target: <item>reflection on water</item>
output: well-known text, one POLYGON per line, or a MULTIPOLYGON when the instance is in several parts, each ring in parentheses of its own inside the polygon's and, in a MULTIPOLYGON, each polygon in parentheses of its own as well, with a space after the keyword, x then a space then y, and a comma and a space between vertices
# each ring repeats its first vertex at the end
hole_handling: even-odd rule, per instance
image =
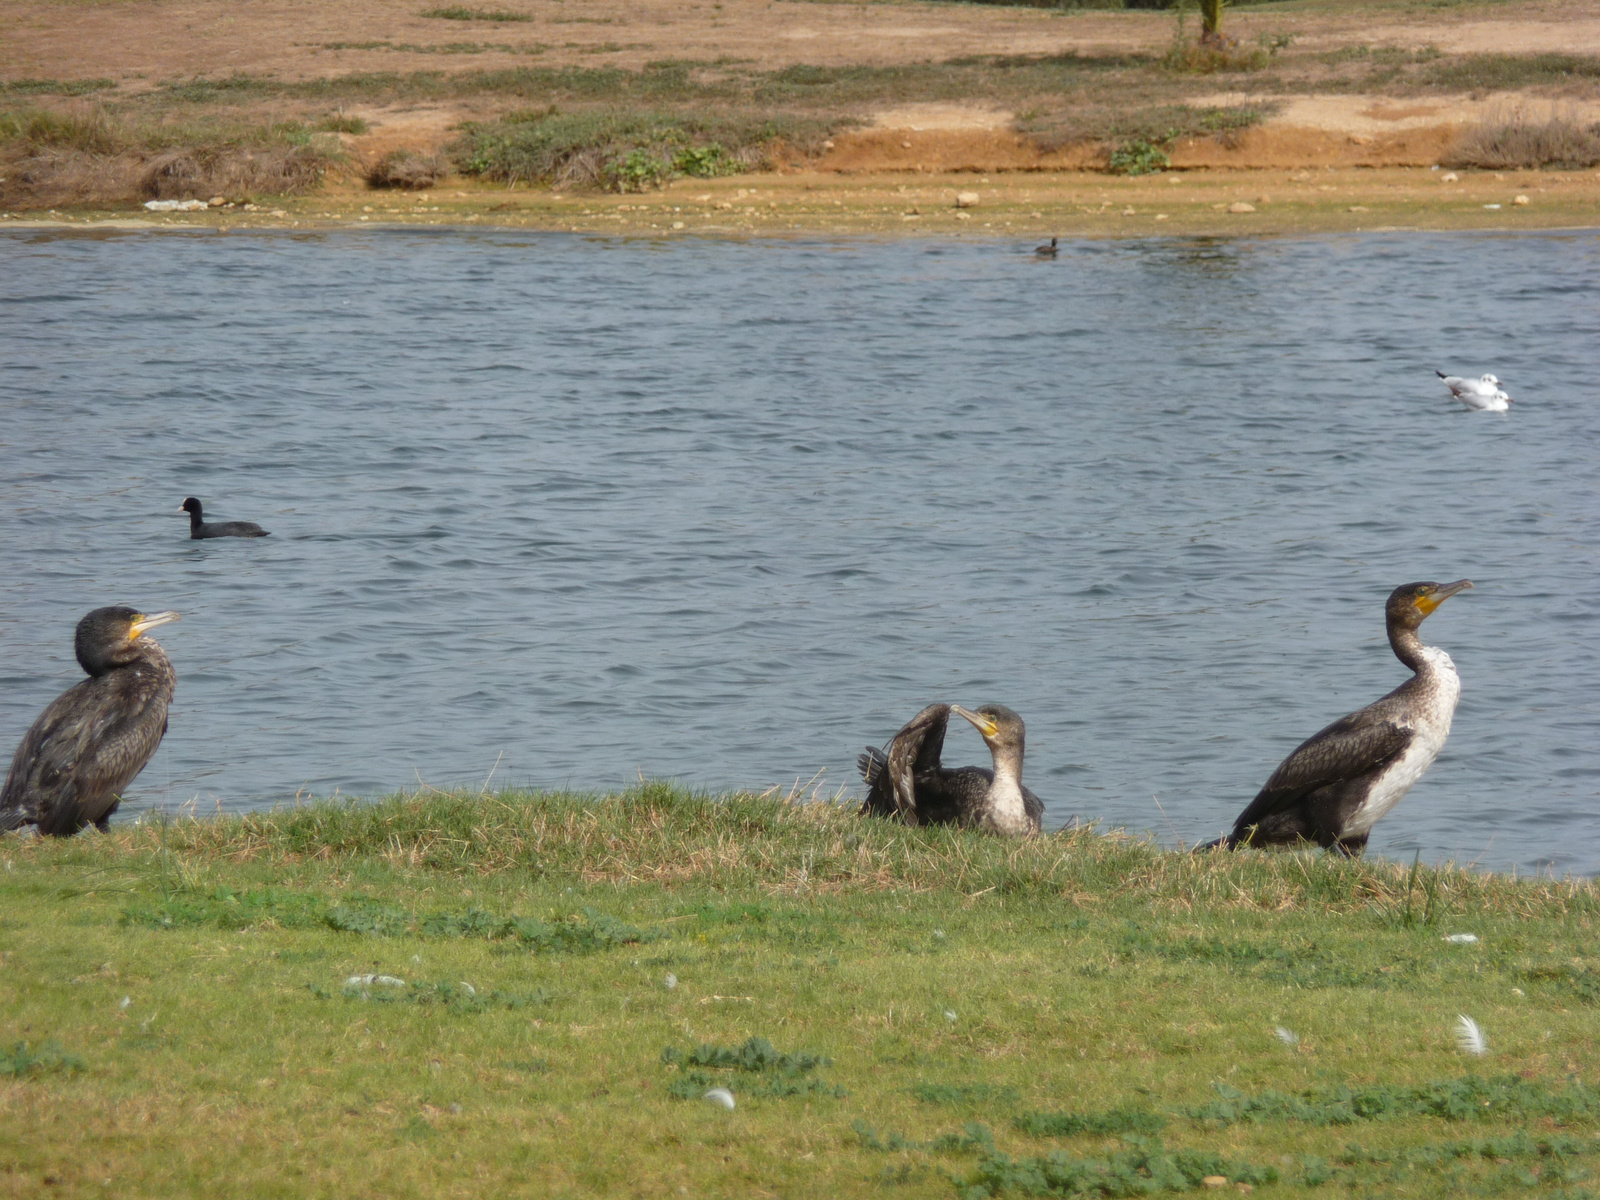
MULTIPOLYGON (((1296 742, 1404 678, 1383 640, 1382 599, 1397 582, 1470 576, 1478 585, 1423 626, 1456 660, 1465 684, 1453 736, 1437 766, 1374 834, 1374 852, 1581 872, 1600 870, 1596 408, 1592 361, 1600 317, 1600 242, 1593 237, 1377 236, 1298 241, 1100 243, 1065 247, 1054 263, 1001 243, 623 242, 538 234, 373 232, 364 234, 1 238, 0 494, 6 515, 0 590, 0 739, 9 749, 49 698, 76 679, 70 630, 86 609, 115 601, 185 613, 162 637, 181 675, 168 740, 133 789, 129 805, 267 806, 303 792, 371 794, 418 783, 615 787, 645 773, 717 788, 806 782, 858 791, 853 757, 931 699, 1008 703, 1028 719, 1027 777, 1057 824, 1075 815, 1189 840, 1221 831, 1296 742), (1508 416, 1459 411, 1432 373, 1499 373, 1518 403, 1508 416), (263 541, 188 542, 179 501, 194 493, 214 520, 256 520, 275 532, 263 541)), ((975 731, 951 730, 951 761, 987 761, 975 731)))

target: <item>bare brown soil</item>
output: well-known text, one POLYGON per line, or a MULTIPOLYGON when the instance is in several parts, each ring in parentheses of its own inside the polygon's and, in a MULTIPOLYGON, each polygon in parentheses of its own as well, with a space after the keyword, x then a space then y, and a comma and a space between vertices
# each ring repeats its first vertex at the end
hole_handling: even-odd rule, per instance
MULTIPOLYGON (((769 69, 799 63, 892 65, 978 55, 1094 54, 1160 51, 1172 40, 1170 13, 1048 10, 908 2, 842 3, 784 0, 511 0, 502 7, 531 15, 527 23, 462 22, 423 18, 421 0, 126 0, 25 0, 6 4, 8 33, 0 48, 0 78, 104 76, 131 81, 249 72, 302 80, 353 71, 387 71, 583 64, 636 68, 657 59, 735 59, 769 69), (375 42, 390 43, 385 48, 329 48, 375 42), (473 53, 440 49, 468 44, 482 47, 473 53)), ((1230 12, 1226 29, 1248 43, 1260 33, 1292 33, 1306 49, 1324 50, 1350 45, 1436 47, 1447 53, 1534 53, 1600 54, 1600 17, 1590 0, 1552 0, 1457 7, 1334 0, 1316 7, 1276 6, 1230 12)))
MULTIPOLYGON (((995 220, 962 219, 930 199, 934 179, 1019 173, 1015 184, 1055 211, 1040 219, 1011 210, 998 219, 1015 230, 1121 232, 1123 207, 1171 229, 1231 230, 1240 223, 1214 214, 1239 194, 1279 191, 1299 173, 1333 170, 1342 183, 1305 182, 1305 196, 1256 206, 1254 227, 1488 224, 1591 224, 1597 198, 1593 172, 1518 182, 1519 192, 1483 184, 1482 195, 1442 191, 1431 171, 1468 129, 1515 114, 1600 123, 1600 86, 1593 79, 1557 88, 1415 96, 1292 89, 1218 90, 1252 83, 1252 75, 1193 77, 1171 99, 1198 107, 1256 105, 1276 110, 1260 126, 1220 138, 1188 138, 1171 146, 1171 165, 1187 181, 1183 202, 1165 181, 1105 178, 1108 146, 1080 142, 1056 148, 1018 131, 1019 113, 995 101, 908 102, 891 94, 864 106, 820 155, 758 180, 682 181, 670 190, 717 196, 754 188, 790 197, 799 178, 822 209, 787 203, 794 229, 824 228, 844 208, 854 228, 1000 229, 995 220), (877 203, 888 180, 922 197, 919 213, 877 203), (1116 195, 1117 221, 1102 213, 1099 193, 1116 195), (1205 186, 1226 200, 1201 200, 1194 181, 1216 175, 1205 186), (1348 202, 1341 205, 1315 189, 1332 187, 1348 202)), ((188 78, 244 75, 298 82, 362 72, 462 72, 533 66, 613 66, 632 70, 660 60, 737 63, 765 71, 798 64, 895 66, 979 55, 1158 54, 1173 43, 1175 18, 1162 12, 1072 12, 897 0, 867 4, 774 0, 505 0, 532 20, 500 23, 424 19, 422 0, 258 0, 26 0, 7 5, 8 35, 0 44, 0 80, 109 78, 124 99, 188 78)), ((1314 73, 1331 53, 1431 48, 1445 55, 1545 53, 1600 55, 1600 15, 1589 0, 1511 0, 1443 6, 1399 0, 1305 0, 1229 12, 1227 30, 1248 47, 1259 36, 1293 35, 1282 61, 1314 73)), ((284 205, 291 222, 373 218, 361 180, 392 151, 435 154, 451 142, 462 120, 491 118, 509 106, 505 96, 466 95, 423 103, 344 103, 340 111, 367 121, 367 133, 338 135, 349 162, 314 195, 284 205)), ((635 196, 532 201, 447 180, 440 213, 479 212, 493 195, 501 220, 646 232, 662 227, 635 196)), ((126 155, 119 161, 73 160, 101 205, 181 192, 171 179, 152 187, 153 155, 126 155)), ((191 164, 191 189, 249 192, 248 166, 217 162, 213 182, 191 164)), ((692 211, 683 228, 774 230, 785 224, 762 210, 743 223, 692 211)), ((67 174, 57 190, 11 191, 11 205, 72 204, 67 174)), ((228 112, 266 120, 282 114, 281 102, 235 103, 228 112)), ((229 221, 224 213, 164 218, 169 221, 229 221)))

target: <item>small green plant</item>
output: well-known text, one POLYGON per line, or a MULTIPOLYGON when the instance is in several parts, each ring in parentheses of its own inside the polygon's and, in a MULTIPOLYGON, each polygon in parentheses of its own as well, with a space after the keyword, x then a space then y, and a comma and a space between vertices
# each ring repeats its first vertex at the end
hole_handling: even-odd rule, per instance
POLYGON ((1065 1137, 1086 1135, 1135 1134, 1153 1135, 1160 1132, 1167 1124, 1167 1118, 1159 1113, 1137 1108, 1119 1108, 1100 1112, 1080 1113, 1025 1113, 1014 1118, 1013 1124, 1021 1132, 1038 1137, 1065 1137))
MULTIPOLYGON (((434 983, 413 982, 403 987, 365 987, 353 982, 344 986, 340 992, 346 998, 382 1004, 399 1004, 441 1008, 454 1013, 473 1014, 505 1009, 512 1010, 547 1005, 551 998, 542 988, 530 992, 510 992, 497 989, 481 991, 464 982, 439 981, 434 983)), ((307 990, 320 999, 332 998, 335 994, 332 990, 314 983, 307 983, 307 990)))
POLYGON ((643 148, 635 148, 609 164, 605 174, 607 180, 615 190, 623 192, 637 192, 658 186, 670 178, 673 170, 671 163, 648 150, 643 148))
POLYGON ((636 928, 587 906, 578 915, 558 917, 547 922, 533 917, 502 916, 475 908, 460 912, 421 913, 391 905, 358 902, 334 907, 326 913, 325 924, 336 930, 387 937, 405 936, 513 940, 536 950, 567 953, 589 953, 620 946, 658 941, 667 935, 663 930, 636 928))
POLYGON ((737 173, 743 168, 721 145, 713 143, 702 147, 686 147, 674 157, 672 164, 674 170, 682 175, 707 178, 737 173))
POLYGON ((1157 172, 1170 165, 1170 156, 1158 145, 1146 139, 1135 139, 1113 149, 1110 158, 1110 169, 1114 172, 1133 176, 1157 172))
POLYGON ((0 1077, 10 1076, 14 1077, 48 1073, 82 1071, 86 1067, 81 1059, 67 1052, 55 1041, 47 1041, 34 1048, 24 1041, 16 1043, 9 1048, 0 1048, 0 1077))
POLYGON ((828 1084, 812 1076, 817 1069, 831 1065, 831 1060, 820 1054, 803 1051, 792 1054, 778 1052, 767 1038, 753 1037, 736 1048, 705 1043, 687 1051, 671 1045, 661 1051, 661 1062, 678 1069, 678 1075, 668 1087, 668 1094, 681 1099, 697 1099, 721 1081, 707 1072, 711 1070, 734 1072, 739 1079, 737 1090, 742 1094, 779 1098, 811 1094, 843 1098, 847 1093, 842 1087, 828 1084))
POLYGON ((73 80, 39 79, 22 79, 0 83, 0 94, 28 95, 49 94, 69 96, 80 96, 107 90, 115 90, 118 86, 117 81, 109 78, 94 78, 73 80))
POLYGON ((914 1085, 910 1092, 920 1101, 929 1104, 955 1106, 1009 1104, 1017 1103, 1021 1098, 1020 1090, 1014 1087, 989 1084, 972 1084, 960 1085, 929 1083, 914 1085))

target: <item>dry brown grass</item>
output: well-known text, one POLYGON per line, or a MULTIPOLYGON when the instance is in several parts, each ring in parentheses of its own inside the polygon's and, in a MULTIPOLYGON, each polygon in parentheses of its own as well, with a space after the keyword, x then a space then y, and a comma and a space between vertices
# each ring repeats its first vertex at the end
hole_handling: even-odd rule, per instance
POLYGON ((369 186, 382 189, 389 188, 411 190, 420 190, 432 187, 450 172, 449 162, 441 155, 399 148, 385 155, 368 170, 366 179, 369 186))
POLYGON ((269 125, 231 124, 191 125, 145 124, 116 117, 96 103, 64 111, 24 110, 0 113, 0 207, 37 208, 76 205, 98 207, 129 204, 147 200, 294 194, 315 186, 339 153, 336 140, 297 123, 269 125))
POLYGON ((1600 165, 1600 125, 1586 125, 1559 116, 1537 121, 1517 113, 1508 119, 1481 124, 1466 131, 1443 161, 1443 165, 1454 167, 1475 167, 1494 170, 1533 169, 1544 167, 1585 168, 1600 165))

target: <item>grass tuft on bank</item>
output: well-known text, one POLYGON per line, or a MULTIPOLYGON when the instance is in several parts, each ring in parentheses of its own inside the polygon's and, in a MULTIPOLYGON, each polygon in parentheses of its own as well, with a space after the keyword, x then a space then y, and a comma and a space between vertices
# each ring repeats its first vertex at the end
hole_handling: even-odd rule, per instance
POLYGON ((0 109, 0 206, 23 208, 74 204, 119 205, 161 198, 208 198, 219 193, 229 198, 292 194, 313 188, 343 155, 336 133, 356 129, 358 120, 334 113, 318 119, 263 122, 213 117, 173 121, 155 121, 123 116, 96 104, 62 111, 31 107, 0 109))
POLYGON ((1240 1183, 1280 1197, 1349 1194, 1585 1196, 1600 1168, 1600 1053, 1591 1032, 1600 997, 1596 884, 1301 854, 1169 853, 1142 839, 1080 827, 1020 842, 946 829, 914 829, 772 794, 710 795, 656 782, 618 794, 433 792, 199 820, 153 817, 66 841, 0 837, 0 1107, 27 1114, 7 1142, 7 1182, 20 1193, 245 1196, 336 1187, 356 1173, 374 1194, 800 1194, 845 1196, 1165 1195, 1240 1183), (1483 1027, 1488 1055, 1463 1057, 1453 1032, 1462 1011, 1483 1027))
POLYGON ((1586 126, 1578 122, 1560 117, 1534 121, 1519 113, 1506 121, 1485 123, 1467 130, 1442 160, 1442 165, 1453 167, 1474 167, 1492 170, 1537 169, 1545 168, 1584 169, 1600 164, 1600 124, 1586 126))

